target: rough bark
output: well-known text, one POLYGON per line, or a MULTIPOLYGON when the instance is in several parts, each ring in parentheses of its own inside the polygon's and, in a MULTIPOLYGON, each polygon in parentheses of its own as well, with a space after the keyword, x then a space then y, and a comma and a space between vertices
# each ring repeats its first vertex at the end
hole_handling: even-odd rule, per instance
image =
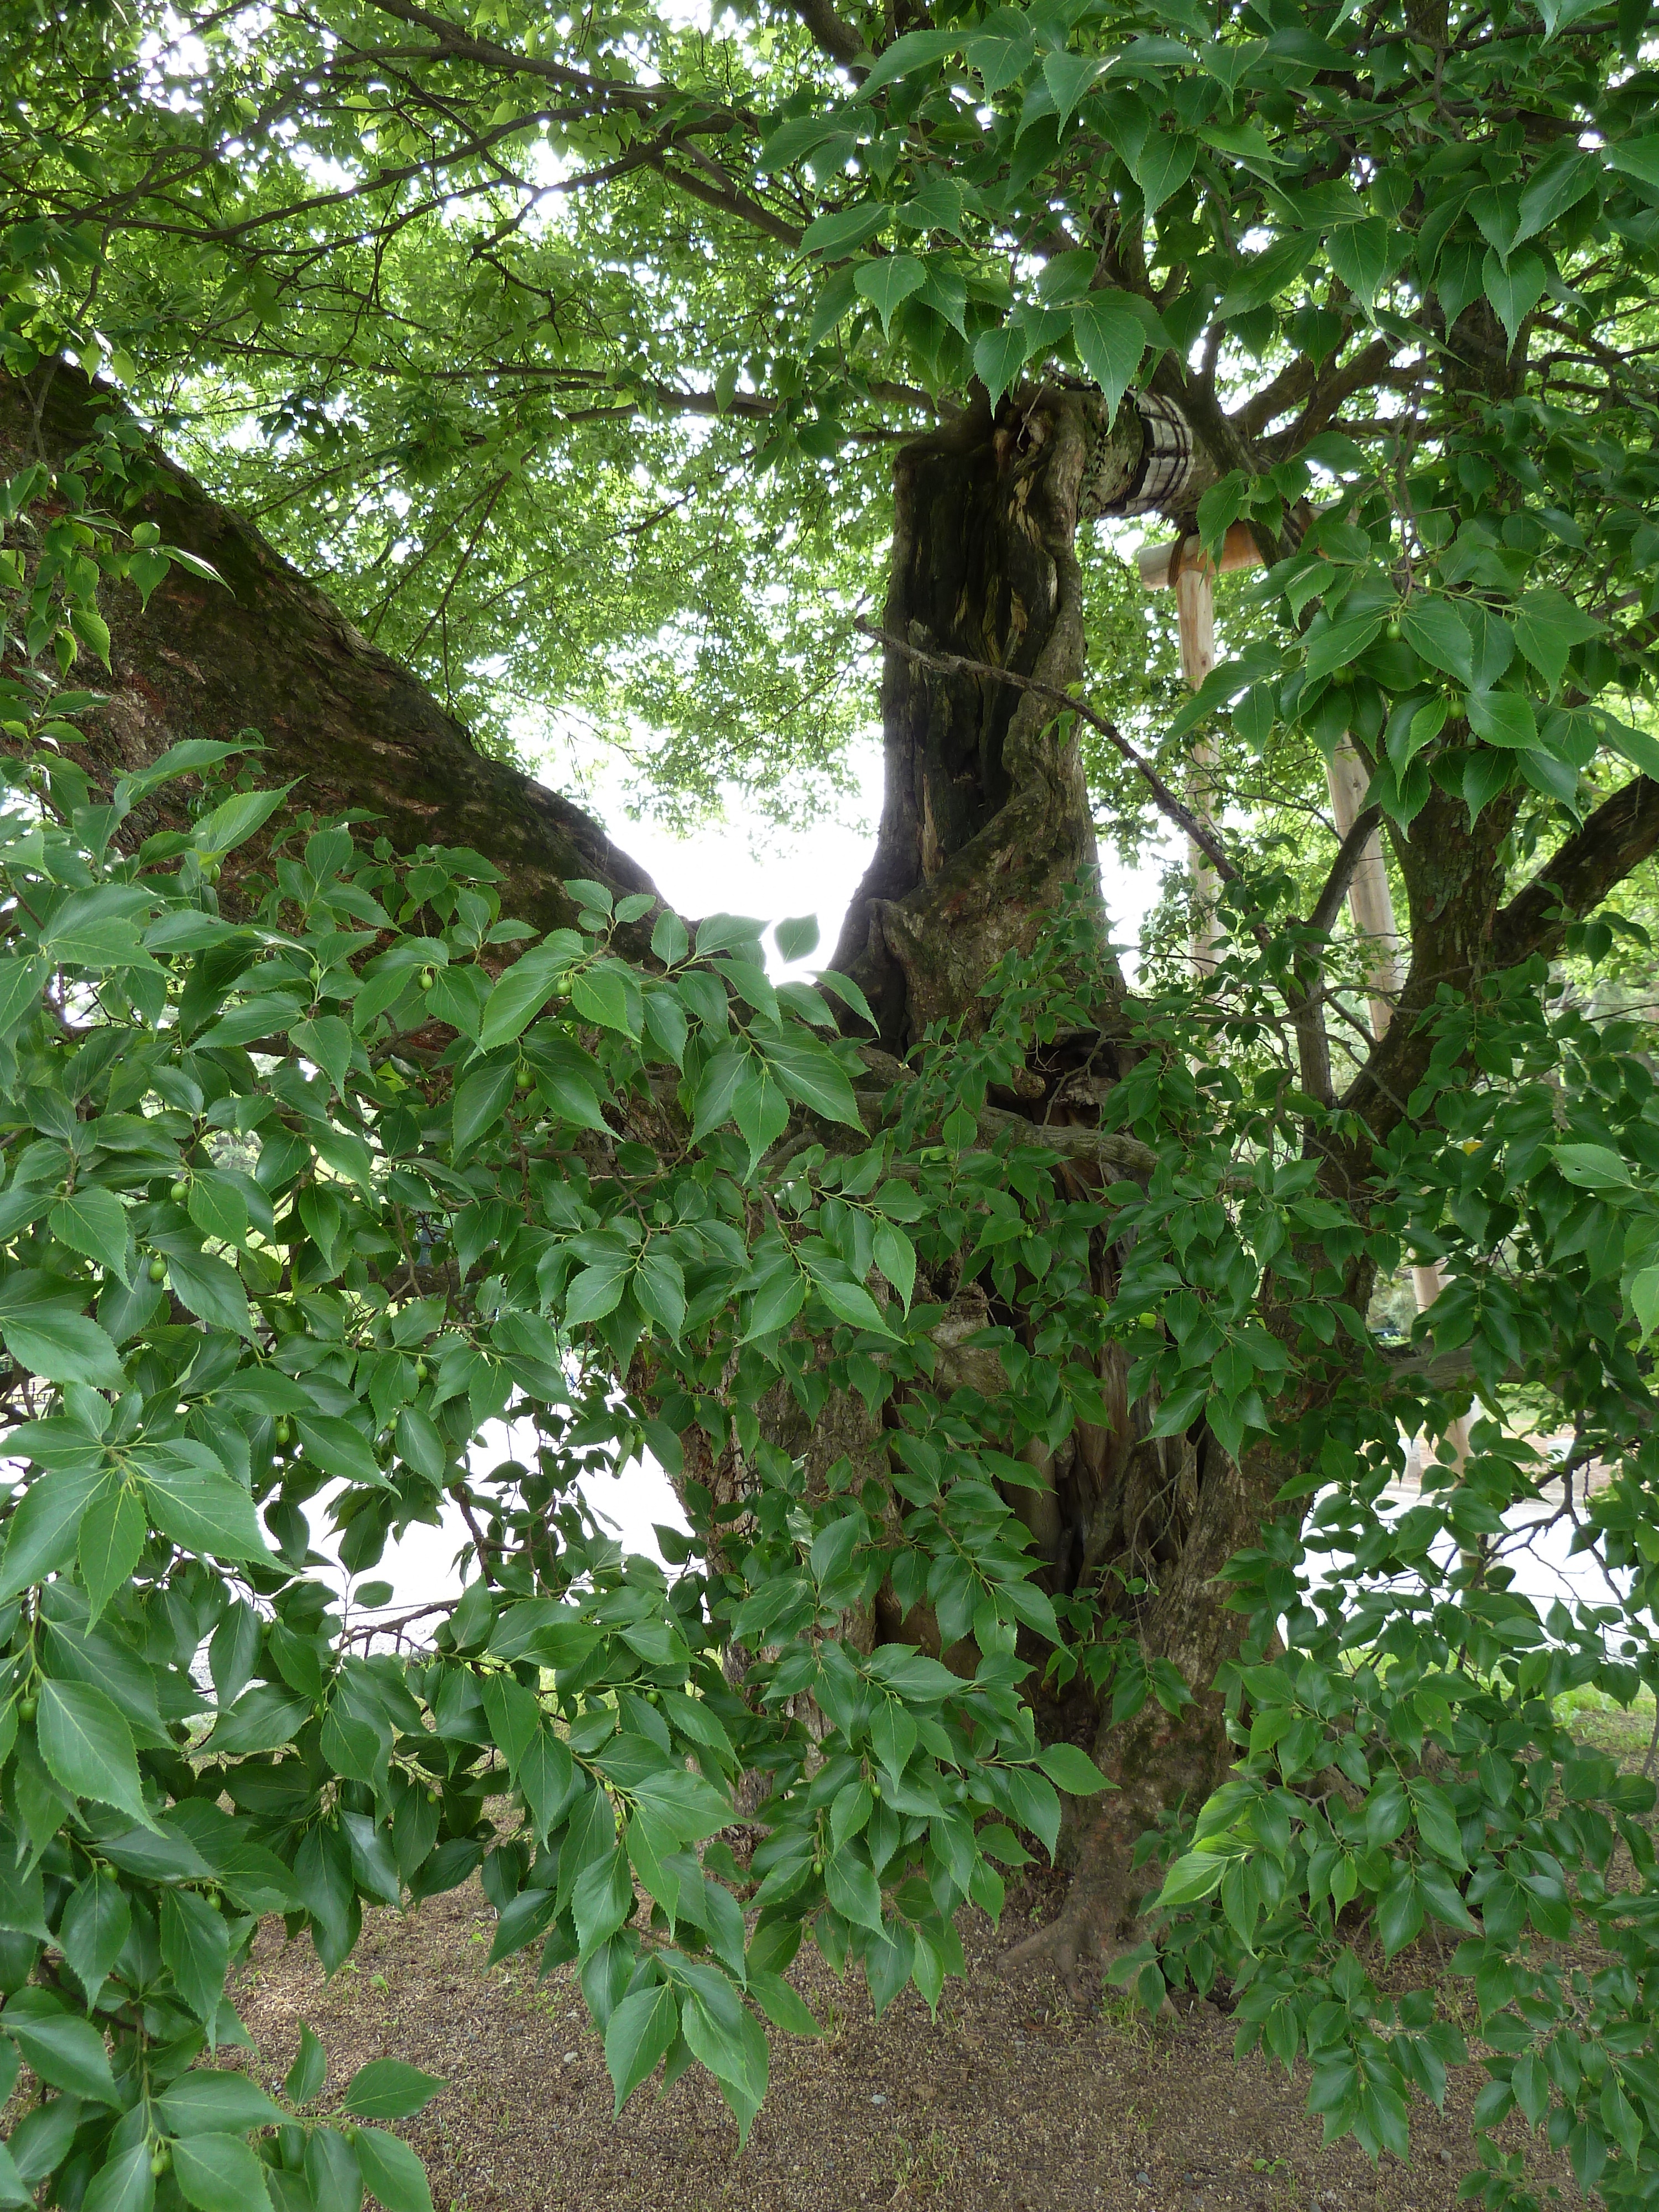
MULTIPOLYGON (((903 1054, 935 1019, 964 1012, 999 958, 1013 945, 1028 944, 1067 882, 1097 874, 1093 825, 1077 741, 1057 732, 1051 706, 1006 684, 932 672, 889 648, 881 683, 886 787, 875 856, 848 908, 836 960, 863 981, 887 1048, 903 1054)), ((1063 392, 1023 419, 994 421, 982 400, 944 429, 905 447, 896 463, 893 557, 884 626, 890 635, 1065 687, 1082 676, 1084 653, 1080 573, 1073 545, 1088 446, 1083 395, 1063 392)))

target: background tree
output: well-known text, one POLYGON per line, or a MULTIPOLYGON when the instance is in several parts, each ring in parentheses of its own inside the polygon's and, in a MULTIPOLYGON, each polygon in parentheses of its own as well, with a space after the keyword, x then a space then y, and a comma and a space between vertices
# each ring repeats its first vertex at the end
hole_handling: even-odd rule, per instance
MULTIPOLYGON (((659 1774, 688 1742, 776 1782, 762 1923, 933 1990, 952 1956, 949 1915, 1000 1895, 973 1821, 995 1813, 1052 1836, 1058 1811, 1032 1779, 1038 1745, 1071 1809, 1072 1901, 1044 1948, 1066 1972, 1133 1936, 1142 1838, 1189 1843, 1161 1899, 1161 1973, 1247 1984, 1246 2015, 1370 2146, 1403 2143, 1405 2096, 1441 2086, 1457 2038, 1428 2010, 1379 1998, 1337 1917, 1363 1895, 1387 1948, 1429 1910, 1468 1936, 1487 2041, 1501 2055, 1485 2113, 1517 2100, 1607 2192, 1643 2198, 1650 2158, 1637 1966, 1571 1990, 1533 1944, 1584 1912, 1624 1943, 1625 1905, 1560 1868, 1606 1861, 1640 1793, 1570 1758, 1543 1700, 1594 1677, 1632 1693, 1646 1635, 1515 1599, 1493 1542, 1536 1482, 1503 1408, 1522 1379, 1620 1474, 1595 1512, 1610 1559, 1641 1554, 1650 1412, 1636 1348, 1656 1275, 1642 1185, 1650 1084, 1628 1032, 1543 998, 1550 957, 1611 945, 1584 921, 1659 836, 1639 723, 1608 694, 1650 681, 1651 241, 1659 197, 1644 11, 1005 10, 889 27, 722 21, 716 36, 641 15, 564 29, 413 7, 219 15, 176 49, 141 20, 33 21, 43 60, 2 149, 15 218, 6 341, 13 508, 49 497, 26 534, 24 662, 111 653, 86 751, 137 859, 51 766, 47 804, 81 870, 170 866, 143 898, 212 913, 217 832, 169 813, 142 772, 167 742, 262 731, 292 807, 373 809, 384 851, 223 842, 235 921, 334 912, 293 1004, 179 923, 194 1012, 235 996, 202 1051, 308 1060, 387 1179, 276 1145, 245 1343, 339 1340, 354 1488, 337 1509, 369 1565, 389 1524, 429 1504, 502 1374, 545 1412, 558 1398, 556 1350, 676 1456, 705 1569, 675 1586, 679 1644, 635 1628, 635 1660, 666 1669, 656 1701, 550 1638, 496 1638, 497 1600, 562 1600, 592 1564, 552 1550, 548 1501, 509 1470, 475 1527, 474 1610, 420 1687, 470 1759, 506 1754, 545 1875, 556 1829, 563 1870, 530 1886, 617 2038, 619 2086, 665 2051, 713 2066, 741 2112, 757 2094, 752 2021, 611 1913, 632 1863, 672 1930, 683 1896, 740 1983, 726 1909, 655 1836, 609 1738, 659 1774), (331 612, 246 526, 145 455, 63 356, 104 364, 366 624, 499 731, 517 696, 658 726, 669 804, 696 804, 763 738, 831 769, 847 634, 884 523, 879 450, 895 457, 882 690, 887 782, 878 847, 834 959, 838 1020, 858 1043, 813 1044, 823 998, 784 1000, 720 927, 696 951, 582 817, 471 747, 459 725, 331 612), (1365 814, 1298 898, 1297 876, 1210 834, 1231 948, 1204 987, 1129 995, 1091 921, 1095 828, 1083 735, 1186 827, 1168 756, 1206 714, 1226 714, 1235 770, 1316 792, 1321 763, 1346 732, 1374 770, 1365 814), (1146 751, 1079 696, 1090 643, 1080 526, 1160 510, 1212 543, 1237 520, 1267 568, 1242 653, 1146 751), (1410 971, 1384 1039, 1326 945, 1364 835, 1387 822, 1410 939, 1410 971), (435 1329, 496 1384, 438 1372, 447 1434, 412 1397, 391 1305, 425 1293, 430 1237, 399 1244, 384 1209, 456 1211, 435 1329), (1442 1433, 1474 1391, 1486 1415, 1470 1464, 1395 1532, 1376 1518, 1401 1425, 1442 1433), (621 1842, 521 1771, 549 1728, 501 1686, 550 1664, 587 1782, 581 1806, 620 1803, 621 1842), (1365 1326, 1370 1295, 1407 1249, 1454 1277, 1430 1345, 1389 1359, 1365 1326), (1302 1596, 1298 1499, 1375 1596, 1302 1596), (690 1657, 736 1649, 749 1704, 704 1668, 682 1738, 649 1721, 690 1657), (514 922, 556 935, 493 982, 514 922), (288 1303, 343 1269, 343 1309, 288 1303), (392 1193, 404 1153, 431 1166, 418 1198, 392 1193)), ((349 1939, 350 1887, 386 1879, 374 1852, 390 1779, 329 1733, 340 1633, 301 1595, 318 1672, 309 1796, 289 1849, 335 1890, 305 1898, 325 1944, 349 1939), (356 1856, 328 1825, 337 1784, 368 1792, 356 1856)), ((53 915, 19 908, 19 1017, 82 1018, 51 975, 53 915)), ((179 1154, 182 1210, 129 1225, 251 1251, 179 1154)), ((20 673, 18 738, 52 751, 90 702, 52 708, 20 673)), ((296 1575, 307 1476, 256 1473, 296 1575)), ((167 985, 123 984, 112 1028, 137 1022, 168 1041, 167 985)), ((426 1851, 482 1844, 460 1791, 426 1851)), ((554 1419, 553 1473, 576 1463, 585 1431, 554 1419)), ((515 1907, 529 1851, 491 1857, 515 1907)))

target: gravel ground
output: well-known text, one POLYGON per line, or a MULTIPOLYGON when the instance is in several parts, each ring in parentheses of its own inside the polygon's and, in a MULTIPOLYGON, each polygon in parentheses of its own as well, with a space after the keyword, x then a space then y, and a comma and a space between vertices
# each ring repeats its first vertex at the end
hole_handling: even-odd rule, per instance
POLYGON ((1412 2169, 1386 2158, 1375 2172, 1351 2141, 1322 2151, 1320 2125, 1303 2111, 1307 2082, 1261 2060, 1234 2061, 1232 2024, 1206 2006, 1154 2026, 1114 1998, 1091 2015, 1073 2012, 1048 1980, 1002 1981, 994 1961, 1031 1923, 1011 1911, 999 1934, 981 1920, 963 1928, 970 1972, 947 1986, 936 2021, 912 1990, 874 2023, 860 1984, 839 1982, 814 1954, 792 1976, 828 2030, 817 2043, 772 2036, 772 2090, 745 2148, 712 2083, 690 2074, 661 2099, 647 2087, 617 2120, 603 2054, 568 1967, 537 1986, 530 1959, 484 1970, 495 1918, 475 1884, 407 1914, 375 1912, 355 1960, 329 1983, 307 1942, 285 1943, 279 1922, 263 1929, 236 2002, 259 2047, 258 2071, 279 2074, 293 2055, 302 2017, 323 2037, 330 2055, 330 2094, 368 2058, 395 2054, 445 2078, 448 2087, 404 2132, 428 2160, 437 2212, 842 2212, 846 2207, 934 2204, 960 2212, 1085 2212, 1124 2205, 1142 2212, 1449 2212, 1468 2160, 1468 2107, 1485 2075, 1471 2069, 1454 2086, 1443 2118, 1423 2105, 1415 2117, 1412 2169))

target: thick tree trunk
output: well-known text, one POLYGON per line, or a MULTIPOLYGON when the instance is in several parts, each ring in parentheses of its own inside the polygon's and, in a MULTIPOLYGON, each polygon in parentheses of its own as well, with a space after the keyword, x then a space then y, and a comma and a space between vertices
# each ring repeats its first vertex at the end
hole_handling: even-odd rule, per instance
MULTIPOLYGON (((888 1048, 904 1053, 935 1020, 966 1012, 1002 954, 1029 944, 1068 882, 1098 880, 1093 824, 1078 744, 1057 730, 1052 705, 1009 684, 973 675, 940 673, 890 643, 882 677, 885 793, 875 856, 849 907, 836 961, 863 981, 888 1048)), ((1089 443, 1085 394, 1060 392, 1021 412, 1007 404, 996 422, 982 399, 945 428, 903 448, 896 465, 894 543, 884 629, 888 636, 923 652, 963 656, 1063 689, 1083 674, 1082 583, 1074 543, 1089 443)))

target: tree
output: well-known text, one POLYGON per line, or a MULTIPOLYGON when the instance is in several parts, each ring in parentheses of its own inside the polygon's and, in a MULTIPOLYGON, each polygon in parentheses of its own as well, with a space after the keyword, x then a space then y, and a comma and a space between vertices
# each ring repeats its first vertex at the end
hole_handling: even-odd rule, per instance
MULTIPOLYGON (((1022 1831, 1065 1849, 1072 1897, 1042 1954, 1104 1955, 1150 2002, 1230 1982, 1247 2033, 1314 2063, 1316 2108, 1402 2153, 1412 2093, 1468 2055, 1429 1992, 1385 1996, 1358 1946, 1367 1928, 1388 1956, 1430 1916, 1460 1931, 1492 2075, 1480 2117, 1517 2107, 1610 2203, 1647 2201, 1658 2125, 1644 1900, 1651 1786, 1580 1756, 1551 1700, 1595 1681, 1627 1700, 1659 1674, 1642 1608, 1654 1474, 1646 1334, 1657 1311, 1651 1094, 1637 1030, 1563 1007, 1549 963, 1605 958, 1617 920, 1598 913, 1659 838, 1650 369, 1658 142, 1647 131, 1646 10, 1242 8, 724 23, 718 38, 642 14, 577 30, 376 1, 262 20, 216 16, 195 52, 168 58, 137 19, 32 24, 40 63, 1 147, 15 218, 4 388, 21 597, 9 726, 40 794, 14 817, 12 1261, 0 1309, 37 1472, 12 1511, 19 1974, 42 1966, 0 2017, 39 2072, 97 2108, 42 2124, 60 2195, 146 2185, 138 2145, 182 2140, 175 2113, 127 2097, 154 2062, 113 1952, 96 2014, 80 1921, 154 1914, 167 1999, 216 2033, 220 1984, 184 1963, 281 1900, 337 1960, 360 1896, 441 1887, 484 1861, 500 1942, 577 1958, 624 2097, 660 2060, 705 2063, 746 2125, 764 2084, 746 1993, 782 2026, 805 2026, 780 1973, 806 1928, 878 2001, 912 1979, 932 1998, 957 1956, 951 1920, 965 1899, 995 1910, 1022 1831), (768 984, 743 927, 689 933, 592 823, 477 749, 73 366, 105 362, 214 477, 315 558, 349 611, 501 730, 513 689, 671 725, 665 782, 694 802, 739 774, 781 698, 787 755, 844 644, 872 541, 872 457, 896 444, 883 654, 887 793, 878 848, 820 993, 768 984), (1245 523, 1266 568, 1240 649, 1163 733, 1091 703, 1087 520, 1160 512, 1213 547, 1245 523), (1222 886, 1215 975, 1130 990, 1099 940, 1091 784, 1130 776, 1206 842, 1222 886), (475 1577, 421 1662, 363 1657, 308 1574, 303 1508, 331 1477, 353 1573, 447 1489, 471 1516, 475 1577), (1572 1430, 1565 1510, 1631 1581, 1616 1620, 1521 1597, 1504 1560, 1506 1516, 1540 1470, 1518 1423, 1529 1402, 1572 1430), (1180 746, 1212 717, 1235 777, 1306 805, 1345 736, 1371 774, 1352 834, 1289 853, 1191 821, 1177 793, 1180 746), (692 1570, 668 1588, 606 1552, 568 1486, 590 1452, 673 1467, 696 1533, 692 1570), (1382 824, 1411 960, 1384 1036, 1334 927, 1364 842, 1382 824), (1378 1514, 1407 1434, 1475 1407, 1473 1454, 1398 1520, 1378 1514), (713 1834, 741 1772, 769 1779, 747 1942, 713 1834), (1419 1340, 1391 1349, 1366 1327, 1378 1279, 1418 1255, 1449 1277, 1419 1340), (156 1738, 210 1631, 218 1701, 204 1781, 156 1738), (467 1461, 488 1418, 520 1404, 543 1439, 533 1467, 467 1461), (596 553, 598 580, 550 638, 527 607, 596 553), (144 1827, 185 1834, 197 1860, 158 1903, 144 1827), (500 1840, 481 1801, 498 1755, 523 1826, 500 1840), (760 587, 793 526, 800 588, 787 610, 760 587), (102 706, 53 690, 88 653, 112 672, 102 706), (1610 1954, 1598 1976, 1547 1948, 1593 1926, 1610 1954), (115 2027, 106 2094, 86 2017, 115 2027), (70 1746, 64 1683, 101 1738, 70 1746)), ((259 2185, 321 2203, 326 2130, 271 2137, 259 2185)), ((1521 2165, 1486 2142, 1488 2200, 1527 2202, 1521 2165)))

